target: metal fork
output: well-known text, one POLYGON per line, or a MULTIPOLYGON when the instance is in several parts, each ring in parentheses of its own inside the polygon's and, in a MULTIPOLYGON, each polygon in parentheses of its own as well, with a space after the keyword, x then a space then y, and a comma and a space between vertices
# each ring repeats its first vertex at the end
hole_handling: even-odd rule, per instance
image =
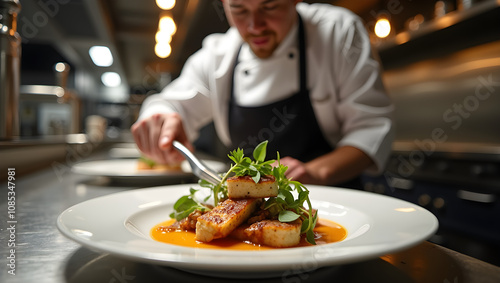
POLYGON ((222 180, 218 173, 213 170, 209 168, 201 161, 195 157, 193 153, 182 144, 177 141, 173 141, 173 145, 186 159, 190 165, 193 174, 198 177, 207 181, 213 184, 219 184, 222 180))

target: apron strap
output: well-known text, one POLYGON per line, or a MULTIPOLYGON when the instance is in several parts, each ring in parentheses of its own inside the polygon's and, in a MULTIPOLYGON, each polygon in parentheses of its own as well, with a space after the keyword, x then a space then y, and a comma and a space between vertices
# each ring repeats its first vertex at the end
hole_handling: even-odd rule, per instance
POLYGON ((298 37, 299 57, 300 85, 300 93, 304 93, 308 91, 307 84, 307 64, 306 60, 307 56, 306 43, 306 37, 304 29, 304 27, 302 19, 300 15, 298 15, 298 37))

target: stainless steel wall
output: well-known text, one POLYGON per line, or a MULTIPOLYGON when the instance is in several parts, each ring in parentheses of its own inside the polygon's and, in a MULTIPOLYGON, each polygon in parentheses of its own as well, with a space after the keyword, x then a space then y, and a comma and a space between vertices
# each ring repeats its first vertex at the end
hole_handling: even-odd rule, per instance
POLYGON ((422 61, 397 69, 392 69, 386 72, 384 78, 388 90, 396 105, 395 116, 397 131, 396 144, 401 143, 418 148, 445 151, 455 149, 459 147, 468 151, 479 151, 487 147, 500 147, 500 40, 456 52, 443 57, 422 61))

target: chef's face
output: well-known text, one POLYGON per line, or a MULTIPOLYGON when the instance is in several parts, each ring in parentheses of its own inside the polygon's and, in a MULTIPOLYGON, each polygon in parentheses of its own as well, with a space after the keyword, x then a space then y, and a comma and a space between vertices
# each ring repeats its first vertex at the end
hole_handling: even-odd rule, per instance
POLYGON ((300 0, 223 0, 226 14, 231 25, 236 27, 245 42, 247 42, 255 55, 261 58, 266 58, 270 56, 287 35, 297 18, 297 13, 295 7, 300 0))

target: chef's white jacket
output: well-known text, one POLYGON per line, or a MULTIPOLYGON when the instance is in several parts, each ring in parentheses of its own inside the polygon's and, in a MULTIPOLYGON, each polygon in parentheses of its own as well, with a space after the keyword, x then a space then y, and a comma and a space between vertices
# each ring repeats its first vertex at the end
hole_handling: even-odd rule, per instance
MULTIPOLYGON (((392 114, 393 106, 384 89, 381 79, 381 70, 378 61, 372 56, 369 39, 359 18, 347 10, 329 5, 299 3, 296 8, 304 23, 307 44, 307 78, 311 101, 320 127, 329 143, 334 147, 349 145, 360 149, 373 159, 375 166, 367 171, 381 172, 390 153, 393 137, 392 114)), ((295 26, 269 59, 260 59, 255 57, 233 26, 226 33, 209 35, 204 41, 202 48, 188 59, 179 77, 170 83, 161 93, 150 96, 144 101, 139 119, 158 113, 176 111, 183 117, 183 123, 189 139, 193 142, 198 136, 198 130, 213 120, 219 138, 227 145, 231 144, 228 128, 228 109, 231 90, 231 79, 238 49, 242 46, 234 74, 234 96, 238 105, 257 106, 282 99, 296 92, 299 88, 298 69, 297 26, 295 26)))

